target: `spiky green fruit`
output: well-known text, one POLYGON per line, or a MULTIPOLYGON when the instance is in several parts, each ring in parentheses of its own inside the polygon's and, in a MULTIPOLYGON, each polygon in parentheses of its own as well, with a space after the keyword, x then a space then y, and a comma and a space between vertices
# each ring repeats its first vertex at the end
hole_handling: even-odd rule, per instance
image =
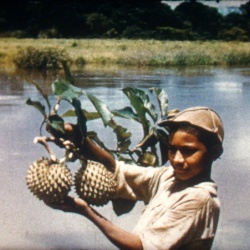
POLYGON ((28 170, 26 178, 26 182, 29 189, 32 193, 40 199, 48 203, 57 203, 64 199, 67 195, 70 190, 73 183, 73 178, 71 173, 67 166, 61 163, 57 163, 53 162, 46 158, 42 158, 32 163, 28 170))
POLYGON ((106 205, 109 201, 114 195, 116 191, 117 183, 114 177, 114 174, 108 170, 105 166, 99 163, 92 161, 88 161, 87 163, 82 165, 80 169, 76 172, 75 176, 74 181, 76 192, 80 198, 84 199, 87 203, 92 205, 101 206, 106 205))

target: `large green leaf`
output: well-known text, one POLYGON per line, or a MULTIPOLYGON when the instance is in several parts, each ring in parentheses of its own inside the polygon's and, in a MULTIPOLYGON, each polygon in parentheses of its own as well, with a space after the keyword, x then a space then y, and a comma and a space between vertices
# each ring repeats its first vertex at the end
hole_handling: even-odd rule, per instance
POLYGON ((84 115, 81 108, 81 103, 77 98, 73 98, 72 101, 72 105, 74 106, 76 115, 77 115, 77 123, 81 133, 82 138, 83 140, 86 136, 87 130, 87 124, 86 126, 87 119, 84 115))
POLYGON ((158 117, 155 106, 150 100, 149 96, 148 95, 144 90, 136 88, 125 88, 125 91, 130 91, 131 93, 132 94, 140 99, 142 103, 146 113, 148 113, 153 120, 155 122, 156 122, 158 117))
POLYGON ((42 89, 39 84, 32 80, 31 82, 36 88, 38 90, 45 100, 50 111, 51 107, 50 102, 49 103, 48 95, 44 93, 42 89))
POLYGON ((157 137, 154 130, 152 128, 150 131, 143 139, 140 143, 136 145, 136 149, 139 148, 141 148, 144 152, 149 147, 155 146, 157 142, 158 142, 157 137))
POLYGON ((144 136, 146 136, 148 134, 150 126, 150 123, 148 119, 147 120, 146 115, 148 108, 147 106, 148 102, 148 97, 145 93, 145 92, 139 89, 130 88, 128 87, 129 88, 124 88, 122 91, 126 94, 129 99, 131 104, 137 113, 140 121, 143 127, 144 136))
POLYGON ((163 89, 155 87, 149 88, 149 91, 152 92, 154 91, 156 94, 158 102, 160 108, 161 116, 162 117, 166 116, 168 113, 168 96, 167 94, 163 89))
POLYGON ((131 143, 130 137, 133 135, 129 132, 127 132, 127 129, 119 125, 117 125, 114 129, 115 134, 116 132, 117 142, 117 147, 120 153, 122 153, 128 150, 129 147, 131 143))
POLYGON ((101 116, 103 122, 105 126, 107 126, 111 120, 112 120, 114 116, 110 110, 109 109, 107 105, 93 95, 88 93, 86 93, 87 96, 92 103, 95 107, 98 112, 101 116))
POLYGON ((40 103, 42 102, 36 101, 32 101, 29 97, 26 101, 26 104, 30 105, 34 107, 39 110, 44 117, 45 120, 47 116, 47 115, 45 111, 45 106, 40 103))
POLYGON ((82 94, 84 93, 81 88, 76 87, 71 84, 68 82, 62 79, 56 79, 52 84, 52 90, 54 94, 54 95, 61 96, 70 101, 72 101, 73 98, 77 98, 78 97, 82 94))
MULTIPOLYGON (((88 112, 87 110, 83 109, 82 110, 82 111, 84 115, 87 119, 88 121, 97 119, 101 118, 101 115, 97 112, 88 112)), ((76 117, 76 113, 75 110, 71 109, 67 110, 64 114, 63 112, 62 117, 76 117)))
POLYGON ((132 119, 136 121, 139 121, 139 117, 138 116, 133 110, 131 107, 128 106, 122 109, 116 110, 118 109, 110 111, 116 116, 128 119, 132 119))

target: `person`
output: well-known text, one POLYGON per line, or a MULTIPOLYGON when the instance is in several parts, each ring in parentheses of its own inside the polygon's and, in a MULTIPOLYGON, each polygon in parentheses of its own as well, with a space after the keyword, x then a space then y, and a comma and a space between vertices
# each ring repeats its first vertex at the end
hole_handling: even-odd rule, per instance
MULTIPOLYGON (((211 249, 219 219, 220 203, 217 194, 217 186, 211 178, 211 170, 213 162, 220 157, 223 151, 224 130, 222 120, 215 111, 207 107, 191 107, 170 117, 161 120, 158 124, 169 131, 169 148, 165 150, 169 158, 170 166, 154 167, 144 167, 131 165, 115 160, 101 148, 87 138, 81 146, 81 152, 90 159, 101 162, 114 172, 118 183, 116 197, 134 200, 141 200, 145 202, 145 207, 133 231, 129 232, 115 225, 97 212, 83 200, 79 198, 68 197, 60 204, 56 205, 48 204, 52 208, 83 215, 95 224, 110 241, 120 249, 145 249, 150 250, 159 249, 211 249)), ((66 130, 71 140, 76 140, 75 129, 69 126, 66 130)))

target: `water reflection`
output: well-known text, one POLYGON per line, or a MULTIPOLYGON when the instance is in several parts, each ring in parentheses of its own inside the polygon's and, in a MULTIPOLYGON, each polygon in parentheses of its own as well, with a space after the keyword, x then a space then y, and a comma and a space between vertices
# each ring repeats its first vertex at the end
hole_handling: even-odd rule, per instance
MULTIPOLYGON (((94 94, 112 108, 124 107, 128 102, 121 90, 125 87, 137 87, 144 88, 157 86, 165 89, 169 96, 169 109, 177 108, 182 109, 191 106, 200 105, 212 107, 220 113, 224 122, 226 132, 225 143, 225 151, 213 170, 213 177, 219 186, 219 193, 222 204, 222 212, 219 226, 213 249, 249 249, 250 240, 247 236, 250 218, 249 210, 250 202, 250 185, 249 178, 250 170, 249 166, 250 158, 248 147, 250 140, 250 122, 249 99, 250 89, 250 68, 203 68, 137 69, 132 68, 124 69, 116 68, 111 70, 106 68, 98 69, 85 68, 74 72, 77 85, 94 94)), ((0 71, 0 123, 1 129, 0 154, 1 170, 0 181, 2 185, 0 192, 1 198, 0 219, 4 229, 0 235, 0 249, 116 249, 101 234, 93 225, 84 219, 50 210, 43 203, 32 197, 25 185, 26 170, 30 163, 45 153, 39 145, 33 145, 33 138, 37 135, 42 118, 36 110, 25 104, 27 97, 43 100, 34 86, 29 83, 35 81, 41 84, 44 90, 50 93, 50 84, 63 72, 6 72, 0 71)), ((130 231, 136 221, 142 205, 138 204, 133 213, 117 218, 112 212, 110 205, 100 208, 100 212, 119 225, 130 231)), ((98 131, 103 140, 107 140, 110 144, 114 143, 112 132, 100 126, 98 131)), ((129 129, 140 138, 142 129, 133 124, 129 129)), ((83 105, 90 105, 87 101, 83 99, 83 105)))

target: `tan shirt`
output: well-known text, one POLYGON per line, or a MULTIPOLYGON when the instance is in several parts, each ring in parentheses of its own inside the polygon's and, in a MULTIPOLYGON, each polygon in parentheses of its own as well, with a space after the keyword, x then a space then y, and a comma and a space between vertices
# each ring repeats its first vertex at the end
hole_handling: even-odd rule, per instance
POLYGON ((143 249, 147 250, 174 249, 210 249, 213 241, 218 222, 220 206, 217 196, 217 186, 212 182, 204 182, 195 186, 185 187, 179 185, 180 182, 175 179, 172 167, 148 168, 129 165, 122 162, 117 162, 116 176, 118 181, 118 186, 117 197, 144 201, 146 205, 138 222, 133 231, 133 232, 139 236, 142 242, 143 249))

